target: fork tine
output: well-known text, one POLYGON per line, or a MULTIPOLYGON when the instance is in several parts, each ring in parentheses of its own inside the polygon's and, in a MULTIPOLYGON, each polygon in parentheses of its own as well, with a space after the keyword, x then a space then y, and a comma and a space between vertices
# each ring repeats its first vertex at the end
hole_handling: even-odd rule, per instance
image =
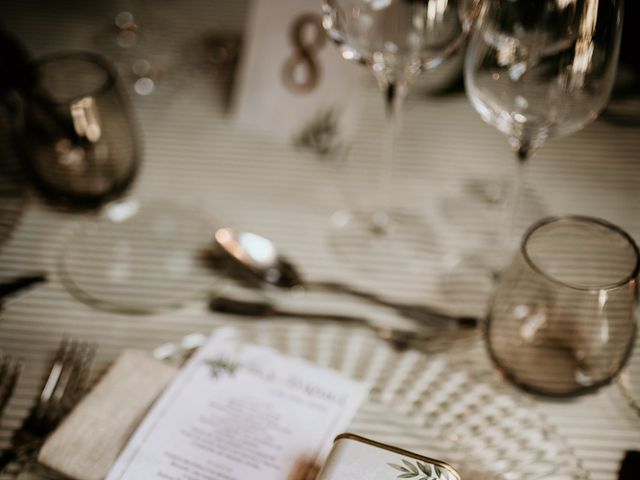
POLYGON ((8 363, 9 357, 6 357, 0 354, 0 414, 2 413, 6 400, 8 389, 8 363))
POLYGON ((75 391, 77 395, 83 395, 86 391, 89 385, 91 369, 95 358, 97 347, 94 343, 85 343, 83 351, 78 363, 78 373, 75 391))
POLYGON ((65 347, 62 352, 61 367, 59 378, 51 395, 51 402, 58 404, 61 400, 74 373, 74 358, 76 357, 78 350, 78 342, 73 340, 68 339, 65 341, 65 347))
POLYGON ((87 342, 68 341, 63 362, 63 366, 59 381, 56 386, 51 399, 51 408, 55 414, 62 415, 66 414, 77 402, 85 392, 88 381, 89 374, 95 351, 95 347, 87 342))
POLYGON ((67 376, 64 384, 59 392, 58 397, 61 407, 66 411, 70 410, 84 393, 88 382, 89 373, 95 352, 95 347, 86 342, 75 345, 71 355, 68 360, 67 376))
POLYGON ((2 385, 5 378, 8 372, 9 362, 11 358, 11 357, 0 354, 0 385, 2 385))
POLYGON ((2 414, 12 394, 22 369, 22 363, 13 359, 9 356, 4 356, 0 365, 0 415, 2 414))
POLYGON ((14 378, 19 372, 22 367, 22 363, 12 358, 11 356, 6 355, 4 356, 0 356, 1 361, 0 364, 0 386, 6 386, 10 385, 14 378))
POLYGON ((81 398, 88 384, 89 373, 96 347, 92 344, 64 338, 60 344, 39 397, 19 429, 14 432, 10 447, 0 453, 0 472, 10 463, 23 456, 29 456, 35 454, 46 436, 57 426, 62 419, 81 398))
POLYGON ((64 364, 64 360, 68 348, 69 340, 64 337, 58 348, 57 352, 45 383, 37 403, 42 407, 49 403, 60 380, 64 364))

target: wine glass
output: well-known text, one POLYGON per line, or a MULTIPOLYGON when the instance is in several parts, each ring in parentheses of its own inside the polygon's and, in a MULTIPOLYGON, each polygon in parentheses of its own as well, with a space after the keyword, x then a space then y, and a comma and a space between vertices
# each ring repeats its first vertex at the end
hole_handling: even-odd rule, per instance
POLYGON ((628 360, 636 337, 636 310, 638 303, 638 274, 640 266, 640 256, 637 245, 627 233, 611 223, 591 217, 571 216, 546 218, 530 228, 523 239, 520 250, 504 273, 496 292, 486 328, 487 347, 494 362, 505 376, 519 386, 536 393, 554 396, 565 396, 583 393, 603 385, 615 377, 628 360))
POLYGON ((323 26, 332 40, 336 43, 343 58, 366 65, 374 76, 383 94, 387 119, 386 135, 383 141, 382 161, 377 188, 377 204, 372 208, 343 212, 333 216, 332 245, 342 260, 367 271, 369 278, 379 272, 383 277, 392 269, 405 269, 409 266, 418 273, 424 273, 416 268, 425 252, 424 245, 432 234, 419 216, 411 211, 390 209, 390 187, 395 139, 399 130, 400 114, 410 86, 422 71, 435 68, 454 52, 465 40, 456 0, 433 1, 393 0, 323 0, 323 26))
MULTIPOLYGON (((623 1, 619 0, 574 0, 568 1, 488 0, 483 2, 466 52, 464 74, 466 91, 471 103, 483 120, 506 135, 517 160, 516 175, 512 187, 507 189, 502 211, 504 229, 481 256, 465 256, 454 269, 446 283, 448 292, 452 298, 462 279, 471 279, 474 284, 475 302, 485 304, 506 258, 503 252, 512 248, 519 235, 516 231, 517 214, 523 214, 523 197, 526 167, 530 158, 549 138, 571 134, 595 119, 608 102, 616 73, 621 34, 623 1)), ((538 209, 528 204, 527 216, 538 209)))
POLYGON ((470 101, 483 120, 506 135, 517 160, 517 172, 509 203, 510 217, 506 226, 508 231, 504 238, 508 247, 513 239, 516 213, 521 203, 526 165, 533 154, 549 138, 574 133, 596 118, 608 102, 617 70, 623 11, 623 0, 573 0, 569 1, 547 0, 532 2, 525 0, 490 0, 482 3, 482 9, 465 58, 465 85, 470 101))

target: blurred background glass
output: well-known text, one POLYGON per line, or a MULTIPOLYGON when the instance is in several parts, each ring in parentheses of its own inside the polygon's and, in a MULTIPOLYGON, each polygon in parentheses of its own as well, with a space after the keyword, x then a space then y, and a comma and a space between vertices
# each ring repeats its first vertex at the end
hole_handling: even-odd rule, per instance
POLYGON ((32 76, 28 87, 23 88, 25 122, 22 132, 23 161, 35 186, 53 203, 78 210, 89 209, 95 212, 71 233, 63 250, 59 270, 64 285, 76 298, 101 309, 134 313, 146 313, 178 306, 211 283, 211 276, 200 256, 207 248, 211 231, 210 223, 201 217, 196 210, 182 206, 173 197, 143 203, 134 198, 123 197, 139 170, 142 159, 135 120, 119 78, 111 64, 96 53, 51 54, 37 59, 29 71, 32 76))
POLYGON ((33 181, 48 198, 75 208, 88 208, 97 207, 122 194, 130 185, 137 173, 141 157, 135 124, 127 98, 111 65, 100 56, 90 53, 72 53, 47 56, 36 61, 30 71, 33 76, 33 87, 25 90, 23 140, 24 162, 33 181))

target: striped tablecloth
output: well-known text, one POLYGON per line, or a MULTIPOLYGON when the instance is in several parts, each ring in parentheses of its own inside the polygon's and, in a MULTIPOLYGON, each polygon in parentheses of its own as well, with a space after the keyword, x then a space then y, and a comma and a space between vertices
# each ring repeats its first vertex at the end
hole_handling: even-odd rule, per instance
MULTIPOLYGON (((132 96, 144 136, 145 164, 132 194, 150 203, 159 198, 198 206, 212 218, 212 226, 229 224, 266 235, 299 264, 307 277, 337 279, 387 293, 390 297, 415 300, 451 308, 441 290, 443 260, 419 286, 405 282, 400 269, 381 279, 366 279, 340 262, 328 246, 329 217, 343 205, 342 179, 355 198, 367 191, 368 176, 361 173, 374 169, 381 147, 383 126, 380 96, 372 84, 364 84, 357 94, 361 108, 351 158, 338 174, 308 153, 233 127, 223 109, 226 86, 212 80, 210 73, 194 67, 184 46, 199 35, 211 31, 242 31, 248 2, 238 0, 228 1, 162 0, 146 13, 167 31, 162 37, 178 54, 168 82, 150 97, 132 96)), ((139 317, 99 311, 75 300, 58 280, 57 265, 68 234, 86 217, 54 210, 33 194, 16 230, 0 252, 0 279, 43 269, 51 273, 51 281, 7 305, 0 315, 0 351, 23 358, 26 368, 0 429, 0 446, 4 445, 32 403, 51 356, 62 336, 67 335, 99 342, 98 364, 104 366, 126 347, 150 348, 192 332, 206 332, 218 325, 230 323, 229 318, 207 312, 202 301, 194 301, 177 310, 139 317)), ((430 97, 419 87, 409 99, 394 169, 393 190, 394 204, 420 212, 432 227, 433 238, 424 240, 428 250, 440 259, 469 247, 485 227, 469 218, 462 229, 444 207, 468 179, 502 179, 511 174, 514 163, 503 136, 479 119, 462 92, 430 97)), ((529 198, 536 205, 529 210, 555 214, 584 214, 602 217, 623 227, 635 238, 640 238, 640 128, 619 125, 602 118, 569 138, 553 140, 538 152, 529 165, 529 198)), ((640 448, 640 419, 631 411, 614 385, 588 396, 567 402, 534 401, 566 438, 595 480, 613 480, 625 449, 640 448)), ((0 10, 0 21, 35 53, 82 47, 108 51, 100 39, 113 7, 109 2, 43 2, 4 2, 0 10)), ((381 316, 370 308, 329 298, 337 308, 381 316)), ((478 347, 468 355, 484 356, 484 351, 478 347)), ((634 363, 640 362, 640 348, 636 348, 634 363)))

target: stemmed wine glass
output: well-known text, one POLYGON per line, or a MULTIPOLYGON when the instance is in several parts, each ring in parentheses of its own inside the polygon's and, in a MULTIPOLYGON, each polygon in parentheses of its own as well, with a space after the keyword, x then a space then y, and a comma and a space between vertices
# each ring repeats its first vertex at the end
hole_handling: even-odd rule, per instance
POLYGON ((510 217, 505 241, 510 244, 513 235, 515 216, 521 200, 526 166, 533 153, 551 137, 568 135, 581 129, 596 118, 606 105, 610 96, 617 68, 621 34, 623 0, 545 0, 537 3, 524 0, 491 0, 485 1, 467 52, 465 62, 465 86, 471 103, 484 120, 506 135, 517 160, 517 173, 510 200, 510 217))
POLYGON ((333 245, 341 259, 358 267, 364 267, 369 274, 375 274, 377 268, 381 267, 380 273, 387 274, 390 267, 397 269, 409 264, 415 267, 422 252, 416 250, 428 240, 429 233, 419 216, 406 211, 391 210, 390 205, 390 185, 395 139, 398 132, 401 108, 410 86, 421 72, 438 66, 463 43, 464 37, 457 0, 323 0, 323 26, 332 40, 336 43, 343 58, 364 64, 370 69, 383 93, 387 119, 387 127, 377 191, 378 203, 375 208, 348 212, 344 215, 334 215, 333 245))
MULTIPOLYGON (((506 258, 504 251, 512 248, 517 239, 515 230, 517 214, 522 206, 526 165, 531 157, 549 138, 574 133, 596 118, 608 102, 616 73, 621 34, 623 0, 546 0, 535 2, 524 0, 484 0, 466 53, 464 72, 466 92, 473 106, 485 121, 506 135, 517 160, 516 176, 506 199, 504 231, 494 253, 477 260, 463 260, 457 268, 457 277, 473 278, 476 283, 491 287, 506 258)), ((458 282, 449 280, 451 286, 458 282)))

